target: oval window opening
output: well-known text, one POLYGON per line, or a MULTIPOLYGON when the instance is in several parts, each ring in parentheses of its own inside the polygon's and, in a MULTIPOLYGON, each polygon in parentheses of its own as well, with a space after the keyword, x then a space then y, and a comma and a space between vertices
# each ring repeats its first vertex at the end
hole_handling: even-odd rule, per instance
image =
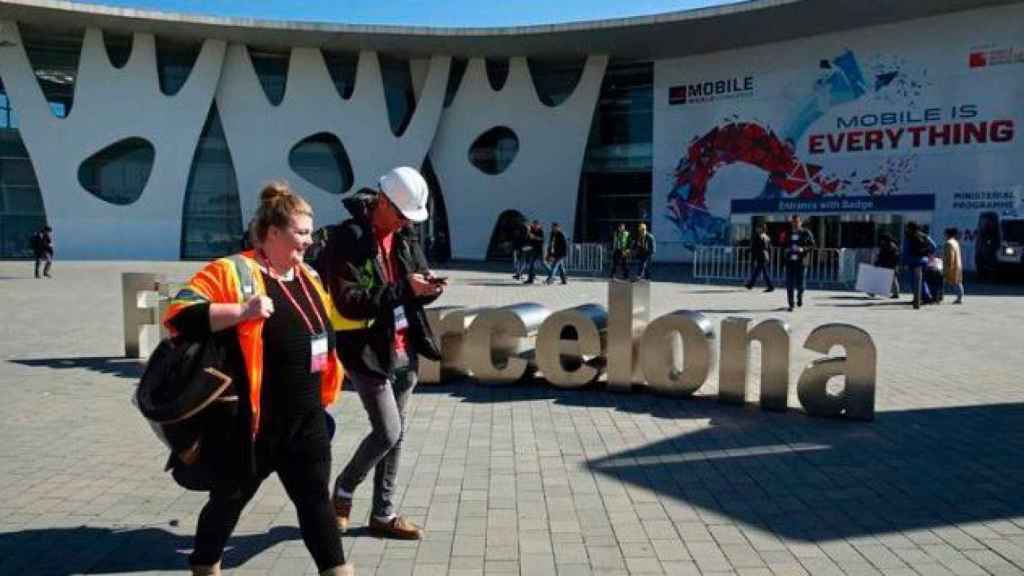
POLYGON ((134 137, 119 141, 103 149, 86 159, 79 167, 78 178, 81 185, 92 194, 107 202, 118 205, 132 204, 140 198, 151 173, 155 156, 155 149, 149 141, 141 138, 134 137))
POLYGON ((289 154, 289 165, 294 172, 318 188, 332 194, 342 194, 352 187, 354 180, 352 168, 346 152, 340 140, 333 133, 321 132, 303 139, 292 148, 289 154))
POLYGON ((503 126, 498 126, 487 131, 478 137, 471 146, 469 152, 469 161, 482 172, 493 175, 503 173, 513 161, 518 152, 519 144, 518 138, 512 130, 503 126))

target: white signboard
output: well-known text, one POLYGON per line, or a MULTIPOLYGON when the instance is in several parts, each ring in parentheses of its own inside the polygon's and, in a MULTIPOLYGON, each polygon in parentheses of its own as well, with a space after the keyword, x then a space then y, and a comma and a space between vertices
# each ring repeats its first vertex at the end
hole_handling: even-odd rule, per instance
POLYGON ((945 227, 959 227, 967 266, 972 264, 978 215, 987 211, 1001 212, 1020 207, 1024 182, 1024 154, 1020 134, 1024 97, 1024 5, 961 13, 726 52, 655 62, 655 85, 653 227, 665 260, 687 260, 696 246, 731 244, 730 222, 733 216, 751 214, 894 214, 931 223, 932 234, 939 240, 945 227))

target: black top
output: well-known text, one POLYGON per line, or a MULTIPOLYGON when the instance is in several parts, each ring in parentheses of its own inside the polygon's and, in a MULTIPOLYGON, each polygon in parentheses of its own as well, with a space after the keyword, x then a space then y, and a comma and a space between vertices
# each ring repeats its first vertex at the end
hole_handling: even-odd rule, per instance
POLYGON ((282 284, 287 288, 295 302, 300 306, 316 332, 328 337, 328 351, 334 348, 334 329, 320 324, 330 322, 315 289, 297 276, 290 281, 279 282, 264 275, 267 296, 274 302, 274 312, 265 322, 263 330, 264 375, 261 393, 261 427, 270 435, 288 435, 290 428, 306 414, 321 407, 320 392, 321 386, 320 373, 311 373, 311 350, 313 337, 303 317, 282 290, 282 284), (314 302, 310 301, 303 290, 303 283, 314 302), (313 308, 314 304, 317 308, 320 320, 313 308))

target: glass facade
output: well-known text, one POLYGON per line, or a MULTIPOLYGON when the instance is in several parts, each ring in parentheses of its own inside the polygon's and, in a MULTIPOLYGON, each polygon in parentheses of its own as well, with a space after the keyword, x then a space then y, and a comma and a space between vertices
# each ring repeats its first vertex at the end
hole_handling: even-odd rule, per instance
POLYGON ((643 221, 650 225, 652 194, 653 92, 653 62, 619 62, 612 59, 606 71, 592 123, 581 174, 574 239, 581 242, 610 241, 613 229, 621 222, 631 229, 643 221))
POLYGON ((502 126, 497 126, 487 131, 481 135, 472 143, 468 153, 470 162, 482 172, 493 175, 499 174, 505 171, 514 159, 518 152, 519 144, 516 134, 509 128, 502 126))
POLYGON ((290 60, 290 50, 263 48, 249 46, 247 48, 255 71, 269 101, 275 106, 279 105, 283 100, 286 88, 288 71, 290 60))
POLYGON ((379 57, 389 121, 393 134, 398 137, 403 134, 415 111, 416 101, 412 80, 410 65, 408 60, 389 57, 384 54, 379 57))
POLYGON ((20 136, 17 117, 13 110, 4 86, 0 78, 0 258, 28 258, 32 256, 30 237, 47 223, 41 194, 31 160, 20 136))
POLYGON ((236 175, 215 102, 211 108, 199 139, 188 179, 183 210, 183 225, 181 247, 181 257, 185 259, 213 259, 238 251, 242 245, 243 227, 236 175))
POLYGON ((340 140, 334 134, 322 132, 303 139, 292 148, 289 154, 289 166, 300 176, 319 188, 331 194, 341 194, 350 190, 354 181, 352 169, 348 156, 340 140))
POLYGON ((78 175, 79 183, 87 190, 104 201, 118 205, 127 205, 135 202, 142 194, 152 170, 155 157, 155 149, 151 143, 141 138, 128 138, 117 142, 101 150, 88 158, 79 166, 78 175))
POLYGON ((133 34, 120 34, 103 30, 103 37, 106 50, 108 57, 112 66, 116 68, 122 68, 129 60, 133 45, 133 34))
POLYGON ((557 61, 534 59, 527 59, 528 66, 538 97, 542 103, 548 106, 557 106, 566 100, 574 91, 582 75, 586 59, 567 61, 557 61))
POLYGON ((464 58, 453 58, 452 61, 446 88, 446 93, 444 103, 444 107, 448 107, 454 99, 468 66, 468 60, 464 58))
POLYGON ((507 79, 509 72, 509 61, 507 58, 501 59, 495 59, 487 58, 484 62, 489 83, 494 91, 500 91, 503 87, 507 79))
POLYGON ((349 52, 321 50, 322 56, 333 83, 339 95, 346 100, 350 98, 354 90, 358 65, 359 53, 349 52))
POLYGON ((161 91, 166 95, 175 95, 186 82, 197 60, 203 44, 199 42, 185 42, 158 37, 155 40, 158 74, 161 91))
POLYGON ((19 24, 19 28, 26 53, 40 86, 55 116, 62 118, 69 114, 73 105, 75 81, 77 77, 79 60, 84 37, 84 29, 62 31, 52 30, 43 30, 31 25, 19 24))

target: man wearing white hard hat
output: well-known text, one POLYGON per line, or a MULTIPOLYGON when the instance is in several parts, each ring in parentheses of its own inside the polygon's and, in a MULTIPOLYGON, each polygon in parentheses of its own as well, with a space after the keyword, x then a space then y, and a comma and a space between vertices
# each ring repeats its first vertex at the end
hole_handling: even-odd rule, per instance
POLYGON ((373 471, 373 500, 368 529, 378 535, 406 539, 422 539, 422 529, 396 513, 393 500, 406 419, 406 407, 417 381, 417 354, 439 361, 439 348, 422 308, 443 293, 445 281, 432 275, 418 257, 415 235, 399 233, 402 228, 427 219, 428 186, 418 171, 408 167, 395 167, 380 178, 378 189, 363 188, 342 201, 352 217, 329 231, 328 241, 317 260, 317 267, 339 313, 333 319, 339 356, 346 372, 346 386, 357 391, 373 428, 335 481, 334 502, 339 527, 344 531, 349 527, 353 494, 360 483, 373 471))

